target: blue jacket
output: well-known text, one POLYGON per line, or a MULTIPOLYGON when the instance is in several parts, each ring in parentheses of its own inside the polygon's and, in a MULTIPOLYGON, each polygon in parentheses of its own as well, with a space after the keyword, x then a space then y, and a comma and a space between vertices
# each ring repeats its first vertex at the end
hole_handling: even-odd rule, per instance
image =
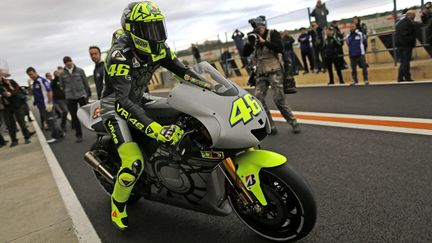
POLYGON ((349 49, 349 53, 350 57, 358 57, 364 55, 365 55, 365 41, 366 41, 365 37, 363 33, 357 29, 355 31, 351 32, 350 33, 347 37, 347 41, 349 49))
POLYGON ((301 34, 298 38, 298 42, 300 43, 300 47, 301 51, 306 51, 311 48, 310 43, 310 35, 308 33, 305 33, 301 34))
POLYGON ((45 109, 48 103, 48 92, 51 91, 51 86, 49 81, 42 77, 38 76, 34 81, 32 85, 32 90, 34 98, 34 102, 38 108, 39 109, 45 109))

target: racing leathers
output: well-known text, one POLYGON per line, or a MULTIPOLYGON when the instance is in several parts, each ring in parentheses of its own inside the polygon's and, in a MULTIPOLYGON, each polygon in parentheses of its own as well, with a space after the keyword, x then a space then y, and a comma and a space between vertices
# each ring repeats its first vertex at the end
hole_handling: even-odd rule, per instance
POLYGON ((117 174, 114 190, 111 197, 112 205, 112 210, 111 214, 113 222, 121 229, 125 229, 128 225, 127 221, 126 204, 134 185, 144 168, 143 156, 138 145, 132 141, 131 134, 128 127, 132 127, 159 141, 175 144, 182 135, 183 131, 178 126, 162 126, 148 117, 140 105, 140 101, 155 70, 161 66, 167 69, 182 78, 197 77, 194 72, 185 66, 176 58, 175 54, 165 44, 158 55, 151 54, 145 55, 138 54, 135 50, 130 36, 121 30, 114 32, 112 45, 105 62, 105 78, 106 82, 101 101, 101 113, 106 129, 111 135, 123 164, 117 174))

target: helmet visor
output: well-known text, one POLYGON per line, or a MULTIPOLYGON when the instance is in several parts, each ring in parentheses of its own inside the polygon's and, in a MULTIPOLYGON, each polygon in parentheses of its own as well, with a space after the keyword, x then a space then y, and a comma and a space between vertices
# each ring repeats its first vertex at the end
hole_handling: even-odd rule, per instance
POLYGON ((162 42, 167 40, 167 35, 164 21, 153 21, 151 22, 142 22, 134 23, 131 25, 132 29, 132 32, 137 36, 145 40, 162 42))

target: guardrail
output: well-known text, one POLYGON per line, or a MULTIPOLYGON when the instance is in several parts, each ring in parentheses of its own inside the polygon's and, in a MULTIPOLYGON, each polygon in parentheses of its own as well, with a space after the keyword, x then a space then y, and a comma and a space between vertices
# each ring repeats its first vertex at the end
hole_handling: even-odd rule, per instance
MULTIPOLYGON (((374 54, 384 52, 392 52, 393 54, 394 65, 397 66, 398 56, 398 51, 397 53, 398 48, 396 46, 396 37, 395 32, 393 29, 392 31, 388 31, 379 33, 372 34, 368 34, 368 38, 374 37, 378 37, 382 36, 391 35, 392 45, 392 47, 387 48, 383 49, 379 49, 371 48, 372 50, 371 51, 367 51, 366 54, 374 54)), ((417 34, 417 39, 419 40, 421 44, 417 44, 414 48, 425 48, 428 53, 432 56, 432 51, 430 47, 430 44, 427 44, 426 36, 426 27, 422 25, 421 30, 420 36, 418 35, 417 34)), ((344 56, 349 56, 349 54, 345 54, 344 56)), ((371 42, 372 44, 372 39, 371 42)))

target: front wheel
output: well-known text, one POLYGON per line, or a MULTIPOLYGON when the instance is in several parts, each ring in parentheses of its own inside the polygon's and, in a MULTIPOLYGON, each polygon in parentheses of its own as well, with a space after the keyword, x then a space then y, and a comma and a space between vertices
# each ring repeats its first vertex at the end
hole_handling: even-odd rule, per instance
POLYGON ((229 194, 228 198, 234 211, 241 220, 245 224, 256 233, 268 239, 276 241, 293 241, 298 240, 308 235, 315 225, 317 211, 315 201, 310 189, 303 179, 286 163, 272 168, 262 168, 259 174, 262 189, 267 201, 267 205, 260 210, 253 210, 244 207, 241 202, 233 193, 229 194))

